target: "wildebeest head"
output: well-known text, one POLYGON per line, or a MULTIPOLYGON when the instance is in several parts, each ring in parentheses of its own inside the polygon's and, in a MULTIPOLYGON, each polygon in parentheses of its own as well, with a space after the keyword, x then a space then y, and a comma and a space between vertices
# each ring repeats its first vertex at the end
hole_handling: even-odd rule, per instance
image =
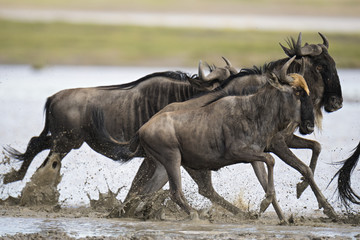
POLYGON ((307 79, 309 84, 323 84, 324 91, 322 100, 321 104, 327 112, 332 112, 337 110, 341 108, 343 100, 342 95, 340 81, 337 73, 336 66, 334 59, 328 54, 329 43, 327 39, 323 34, 319 33, 319 34, 323 40, 323 44, 307 44, 307 43, 303 46, 301 46, 301 32, 298 37, 297 42, 292 38, 287 41, 289 48, 287 48, 280 44, 286 54, 290 57, 296 56, 305 58, 308 66, 312 66, 304 77, 307 79), (324 83, 320 83, 318 79, 322 79, 324 83))
POLYGON ((224 67, 218 67, 214 65, 210 66, 209 64, 205 63, 210 72, 207 76, 205 73, 204 67, 201 60, 200 60, 198 68, 198 78, 193 78, 189 80, 191 83, 193 85, 204 88, 204 90, 209 91, 214 89, 221 85, 222 82, 227 79, 231 76, 237 74, 238 72, 232 65, 230 61, 224 57, 222 57, 226 64, 226 66, 224 67))
MULTIPOLYGON (((306 81, 303 76, 305 71, 304 66, 304 60, 302 60, 302 65, 301 69, 299 73, 295 73, 287 74, 287 70, 296 57, 297 56, 293 56, 289 61, 287 61, 281 69, 280 72, 279 80, 291 86, 293 96, 298 100, 300 100, 300 117, 299 132, 302 134, 311 134, 314 130, 314 121, 315 121, 313 104, 310 97, 310 91, 306 81)), ((277 88, 282 89, 284 86, 280 84, 277 80, 278 78, 273 74, 271 78, 269 78, 269 83, 277 88)))

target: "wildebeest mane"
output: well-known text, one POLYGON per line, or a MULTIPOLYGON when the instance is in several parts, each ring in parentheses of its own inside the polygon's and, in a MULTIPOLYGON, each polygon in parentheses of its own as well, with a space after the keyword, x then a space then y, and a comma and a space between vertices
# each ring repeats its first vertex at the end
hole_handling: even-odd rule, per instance
POLYGON ((275 67, 273 65, 277 62, 269 62, 271 63, 266 63, 262 66, 258 67, 259 66, 253 66, 253 68, 244 68, 239 71, 239 73, 232 75, 229 78, 222 82, 222 84, 218 87, 213 90, 213 91, 217 91, 222 89, 228 85, 233 79, 242 77, 246 76, 255 75, 260 75, 268 73, 275 67))
POLYGON ((180 81, 184 82, 189 80, 190 79, 198 78, 196 74, 190 75, 187 73, 180 71, 167 71, 163 72, 157 72, 150 74, 149 74, 134 81, 129 83, 115 85, 105 86, 100 86, 96 88, 107 90, 115 90, 122 89, 126 90, 131 89, 135 87, 139 84, 145 81, 155 77, 165 77, 176 81, 180 81))
MULTIPOLYGON (((253 66, 253 68, 244 68, 239 71, 239 73, 230 76, 229 78, 222 82, 222 84, 218 87, 211 91, 212 93, 216 93, 214 97, 202 106, 206 106, 224 97, 229 96, 237 96, 242 95, 240 96, 248 95, 252 94, 258 91, 263 86, 251 86, 244 88, 241 92, 231 91, 231 92, 222 90, 234 79, 237 78, 245 77, 243 76, 260 75, 265 74, 270 72, 273 67, 274 62, 269 62, 271 63, 266 63, 262 66, 258 67, 259 66, 253 66)), ((200 97, 205 94, 209 94, 207 93, 202 93, 198 95, 195 97, 200 97)))

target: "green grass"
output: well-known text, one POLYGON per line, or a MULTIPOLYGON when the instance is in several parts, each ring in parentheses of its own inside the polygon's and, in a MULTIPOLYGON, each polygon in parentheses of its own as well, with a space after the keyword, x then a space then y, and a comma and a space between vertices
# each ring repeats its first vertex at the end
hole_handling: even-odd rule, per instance
MULTIPOLYGON (((168 66, 177 67, 188 66, 195 67, 200 59, 212 63, 222 65, 221 56, 226 56, 237 68, 262 64, 285 56, 278 43, 285 43, 285 39, 290 36, 297 37, 298 32, 254 31, 192 29, 178 28, 143 27, 56 23, 28 23, 0 20, 0 64, 30 64, 36 66, 62 64, 85 65, 131 65, 154 66, 168 66)), ((325 33, 330 43, 330 53, 340 68, 360 68, 360 34, 325 33)), ((303 32, 303 42, 320 43, 321 39, 317 33, 311 32, 303 32)))

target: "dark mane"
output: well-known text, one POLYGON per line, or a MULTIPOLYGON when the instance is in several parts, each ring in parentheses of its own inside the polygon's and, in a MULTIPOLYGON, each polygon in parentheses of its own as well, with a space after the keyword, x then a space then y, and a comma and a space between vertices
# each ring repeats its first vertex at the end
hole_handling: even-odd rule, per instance
POLYGON ((262 66, 258 67, 259 66, 253 66, 253 68, 244 68, 239 71, 239 73, 232 75, 227 79, 224 81, 223 81, 221 85, 212 91, 217 91, 222 89, 230 83, 233 79, 242 77, 246 76, 255 75, 261 75, 270 72, 274 69, 274 67, 277 62, 269 62, 271 63, 266 63, 262 66))
POLYGON ((123 90, 131 89, 135 87, 139 84, 145 81, 155 77, 164 77, 183 82, 187 81, 190 79, 197 78, 197 75, 191 75, 191 76, 187 73, 180 71, 167 71, 163 72, 156 72, 145 76, 139 79, 132 82, 123 84, 106 86, 100 86, 96 88, 101 89, 108 90, 125 89, 123 90))

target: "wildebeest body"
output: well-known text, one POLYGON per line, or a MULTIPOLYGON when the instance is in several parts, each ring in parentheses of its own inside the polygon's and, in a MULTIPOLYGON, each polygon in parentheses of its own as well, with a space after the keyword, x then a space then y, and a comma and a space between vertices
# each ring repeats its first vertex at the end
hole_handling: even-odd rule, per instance
MULTIPOLYGON (((293 132, 300 120, 300 115, 293 109, 288 109, 294 112, 283 113, 279 112, 279 104, 283 105, 288 104, 287 99, 281 99, 281 103, 274 102, 274 99, 268 98, 272 94, 267 93, 256 97, 256 102, 253 96, 244 97, 240 100, 233 96, 226 97, 218 101, 214 104, 198 109, 184 111, 168 112, 152 118, 149 122, 144 125, 144 129, 148 132, 156 133, 157 139, 148 140, 146 144, 151 144, 165 146, 172 146, 173 144, 181 146, 182 164, 193 169, 201 169, 216 170, 226 165, 230 165, 236 163, 234 161, 236 149, 246 149, 263 152, 274 134, 285 128, 290 122, 292 118, 298 120, 286 131, 293 132), (281 115, 282 117, 282 123, 278 124, 281 115), (203 163, 198 159, 204 159, 203 163)), ((296 103, 298 109, 301 103, 296 103)), ((140 129, 140 138, 143 132, 140 129)))
MULTIPOLYGON (((222 167, 242 162, 252 163, 256 161, 264 161, 268 167, 268 176, 267 197, 261 204, 262 212, 273 200, 274 191, 272 173, 272 168, 274 161, 269 155, 264 153, 265 147, 281 132, 293 132, 300 122, 300 97, 296 98, 292 88, 285 88, 281 91, 267 84, 255 94, 248 96, 225 96, 200 108, 187 110, 159 113, 142 126, 139 131, 140 144, 145 150, 147 154, 164 166, 169 177, 170 187, 172 197, 186 212, 190 213, 191 209, 184 199, 181 189, 179 171, 180 165, 197 170, 215 170, 222 167)), ((279 213, 279 219, 284 220, 283 213, 279 213)), ((312 114, 312 104, 307 108, 312 114)), ((310 119, 314 120, 313 115, 310 119)))

